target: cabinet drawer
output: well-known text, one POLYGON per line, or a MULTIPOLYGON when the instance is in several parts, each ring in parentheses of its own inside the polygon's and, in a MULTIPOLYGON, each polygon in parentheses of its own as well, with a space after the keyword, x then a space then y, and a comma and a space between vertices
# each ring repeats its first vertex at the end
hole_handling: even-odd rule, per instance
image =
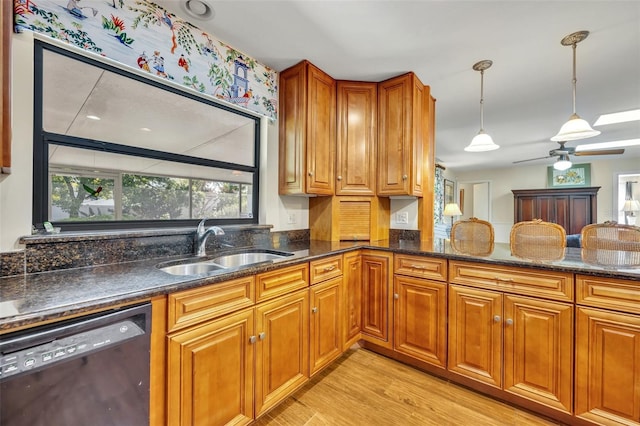
POLYGON ((342 256, 334 256, 327 258, 310 262, 310 283, 313 285, 325 280, 343 275, 342 256))
POLYGON ((636 281, 578 275, 576 277, 576 303, 596 307, 605 308, 632 313, 640 314, 640 283, 636 281))
POLYGON ((308 286, 309 269, 308 262, 304 264, 288 267, 256 275, 256 302, 258 302, 296 290, 303 288, 308 286))
POLYGON ((234 280, 182 291, 168 295, 168 330, 173 331, 203 321, 211 319, 253 305, 255 301, 255 288, 253 275, 234 280))
POLYGON ((421 278, 428 278, 442 281, 446 281, 447 277, 447 260, 445 259, 432 258, 419 256, 405 255, 400 255, 396 254, 394 257, 394 273, 409 276, 421 278))
POLYGON ((573 275, 570 273, 502 266, 455 261, 450 261, 449 266, 449 282, 460 284, 515 293, 522 295, 530 295, 564 301, 573 301, 574 296, 573 281, 573 275))

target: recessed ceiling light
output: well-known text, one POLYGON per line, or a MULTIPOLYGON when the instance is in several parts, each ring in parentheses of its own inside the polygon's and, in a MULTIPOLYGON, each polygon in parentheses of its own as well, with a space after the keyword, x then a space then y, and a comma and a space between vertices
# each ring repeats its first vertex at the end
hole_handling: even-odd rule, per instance
POLYGON ((628 140, 623 140, 606 142, 589 144, 585 144, 576 146, 575 151, 578 152, 588 150, 593 150, 613 148, 618 148, 622 147, 640 145, 640 139, 630 139, 628 140))
POLYGON ((101 118, 97 116, 93 115, 87 115, 86 118, 93 120, 101 120, 101 118))
POLYGON ((146 132, 151 132, 151 129, 146 127, 141 127, 140 130, 146 132))
POLYGON ((189 15, 194 18, 201 20, 209 20, 214 18, 215 13, 212 7, 204 0, 186 0, 181 3, 182 9, 189 15))
POLYGON ((594 126, 598 126, 612 124, 627 122, 632 121, 640 121, 640 109, 636 109, 634 110, 624 111, 615 113, 605 114, 601 115, 594 124, 594 126))

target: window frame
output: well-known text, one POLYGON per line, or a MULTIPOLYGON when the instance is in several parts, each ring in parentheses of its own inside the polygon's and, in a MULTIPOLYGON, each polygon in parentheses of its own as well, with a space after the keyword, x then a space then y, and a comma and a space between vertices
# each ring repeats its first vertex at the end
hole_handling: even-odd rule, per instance
MULTIPOLYGON (((252 187, 252 218, 224 218, 210 219, 207 223, 219 225, 258 224, 259 213, 260 143, 260 117, 205 98, 201 95, 177 88, 172 86, 91 58, 35 39, 34 48, 34 88, 33 167, 33 198, 32 221, 37 228, 43 228, 43 223, 49 220, 49 145, 58 145, 91 150, 112 152, 113 153, 232 170, 237 170, 253 174, 252 187), (131 146, 47 132, 43 127, 43 56, 45 49, 72 58, 154 87, 248 118, 254 121, 254 166, 250 166, 131 146)), ((196 219, 164 220, 140 220, 122 221, 52 222, 53 226, 60 227, 64 231, 106 230, 125 230, 139 228, 168 228, 188 226, 195 226, 202 218, 196 219)))

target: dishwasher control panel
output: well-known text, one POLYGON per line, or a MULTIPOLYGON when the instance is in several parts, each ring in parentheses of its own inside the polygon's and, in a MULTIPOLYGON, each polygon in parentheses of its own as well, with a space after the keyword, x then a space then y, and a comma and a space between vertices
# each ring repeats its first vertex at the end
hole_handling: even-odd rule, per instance
POLYGON ((0 380, 17 374, 81 356, 87 352, 94 351, 113 346, 137 336, 145 334, 145 330, 131 320, 124 320, 119 322, 106 325, 102 327, 59 338, 52 341, 28 348, 8 353, 0 353, 0 380))

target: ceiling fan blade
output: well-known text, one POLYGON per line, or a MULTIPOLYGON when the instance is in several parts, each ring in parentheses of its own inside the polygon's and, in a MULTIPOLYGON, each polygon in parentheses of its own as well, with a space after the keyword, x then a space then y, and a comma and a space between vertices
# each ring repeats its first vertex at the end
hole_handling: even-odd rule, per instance
POLYGON ((513 164, 521 163, 525 162, 538 160, 550 158, 554 157, 556 155, 550 155, 542 157, 528 159, 524 160, 514 161, 513 164))
POLYGON ((611 155, 622 154, 626 151, 623 149, 611 149, 607 150, 603 150, 583 151, 578 151, 573 154, 573 155, 577 156, 598 155, 611 155))

